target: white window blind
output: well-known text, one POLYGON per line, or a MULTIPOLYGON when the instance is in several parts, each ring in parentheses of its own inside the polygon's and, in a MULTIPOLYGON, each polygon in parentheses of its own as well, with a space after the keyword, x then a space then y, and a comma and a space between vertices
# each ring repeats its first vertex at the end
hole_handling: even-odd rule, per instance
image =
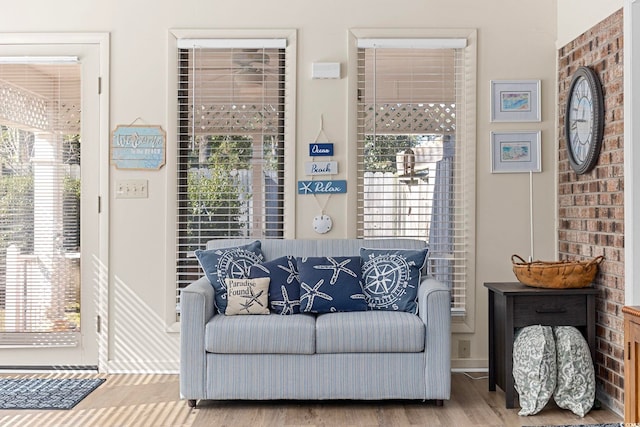
POLYGON ((429 272, 452 289, 452 312, 465 312, 465 303, 467 239, 464 212, 466 200, 464 164, 465 52, 466 41, 457 39, 374 39, 359 39, 358 44, 358 213, 357 224, 359 237, 380 238, 400 237, 424 239, 429 243, 429 272))
POLYGON ((0 346, 72 346, 77 344, 80 331, 80 121, 81 66, 75 58, 0 58, 0 346))
POLYGON ((183 39, 178 41, 178 126, 177 227, 177 269, 178 299, 180 289, 202 275, 193 253, 197 249, 204 249, 208 240, 229 237, 282 238, 284 210, 285 96, 287 68, 286 40, 276 39, 207 39, 203 40, 183 39))

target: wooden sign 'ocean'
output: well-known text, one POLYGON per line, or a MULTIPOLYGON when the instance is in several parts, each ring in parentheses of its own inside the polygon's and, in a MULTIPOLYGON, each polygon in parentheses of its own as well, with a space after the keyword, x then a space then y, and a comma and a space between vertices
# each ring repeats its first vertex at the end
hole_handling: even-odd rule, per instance
POLYGON ((313 157, 318 156, 333 156, 334 152, 334 143, 313 143, 309 145, 309 156, 313 157))
POLYGON ((111 164, 113 164, 119 169, 160 169, 165 163, 165 155, 166 133, 160 126, 138 125, 118 125, 112 134, 111 151, 111 164))

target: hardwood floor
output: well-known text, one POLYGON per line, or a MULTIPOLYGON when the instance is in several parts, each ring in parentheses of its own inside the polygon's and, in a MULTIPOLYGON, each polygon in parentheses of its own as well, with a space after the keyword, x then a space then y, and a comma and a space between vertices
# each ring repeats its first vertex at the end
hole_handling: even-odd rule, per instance
MULTIPOLYGON (((607 409, 593 410, 581 419, 567 410, 558 409, 552 402, 536 416, 522 417, 517 415, 518 409, 504 409, 504 395, 501 391, 489 392, 486 379, 472 379, 461 373, 453 373, 452 378, 452 398, 439 408, 433 402, 395 401, 370 402, 350 401, 323 401, 319 402, 275 401, 260 402, 246 401, 203 401, 194 409, 190 409, 185 401, 179 399, 178 375, 101 375, 108 380, 70 411, 0 410, 0 426, 38 427, 51 426, 78 426, 121 427, 148 426, 152 427, 247 426, 439 426, 455 427, 476 426, 535 426, 551 424, 585 424, 623 422, 621 417, 607 409)), ((74 375, 74 377, 88 377, 93 375, 74 375)), ((47 377, 59 377, 63 375, 50 375, 47 377)), ((471 374, 476 378, 482 374, 471 374)))

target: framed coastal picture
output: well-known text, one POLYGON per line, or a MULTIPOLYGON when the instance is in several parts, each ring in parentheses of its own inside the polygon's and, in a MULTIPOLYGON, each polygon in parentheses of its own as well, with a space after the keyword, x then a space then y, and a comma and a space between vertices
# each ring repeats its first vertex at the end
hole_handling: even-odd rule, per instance
POLYGON ((540 97, 540 80, 493 80, 491 83, 491 122, 537 122, 541 121, 540 97))
POLYGON ((491 169, 492 173, 508 173, 541 172, 541 131, 517 131, 515 132, 491 132, 491 169))

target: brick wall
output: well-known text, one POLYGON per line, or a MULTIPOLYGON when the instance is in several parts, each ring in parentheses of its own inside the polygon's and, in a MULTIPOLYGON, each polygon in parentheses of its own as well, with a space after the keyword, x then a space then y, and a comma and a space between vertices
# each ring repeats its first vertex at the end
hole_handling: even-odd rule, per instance
POLYGON ((596 370, 599 398, 620 413, 624 413, 623 378, 623 320, 621 309, 624 304, 624 248, 623 103, 623 15, 622 8, 559 50, 558 91, 559 120, 558 125, 559 150, 558 157, 558 219, 559 259, 582 259, 605 255, 605 260, 596 279, 595 285, 600 291, 597 303, 597 337, 596 370), (567 93, 573 74, 578 67, 584 65, 596 70, 602 84, 605 100, 605 117, 604 140, 597 166, 588 174, 578 175, 570 168, 564 135, 564 121, 567 93))

